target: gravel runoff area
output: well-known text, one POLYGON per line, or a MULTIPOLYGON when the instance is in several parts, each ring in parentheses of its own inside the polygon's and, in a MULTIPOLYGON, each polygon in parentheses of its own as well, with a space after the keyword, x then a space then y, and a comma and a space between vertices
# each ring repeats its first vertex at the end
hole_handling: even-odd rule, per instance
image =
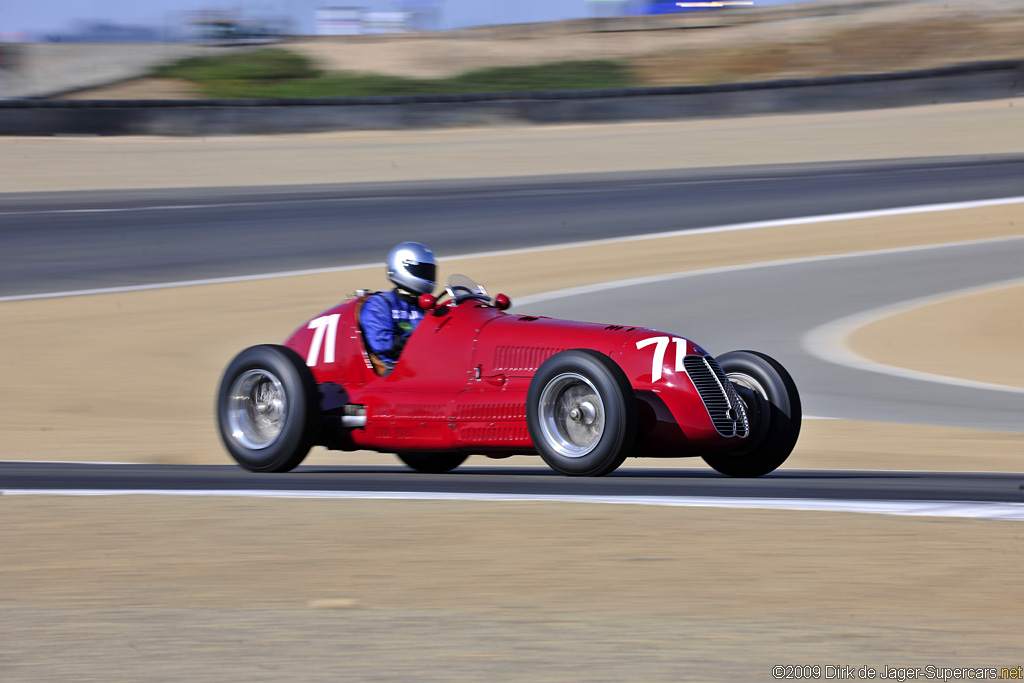
MULTIPOLYGON (((1015 523, 817 513, 552 504, 47 498, 1 496, 0 546, 9 550, 0 566, 0 667, 4 680, 399 680, 770 680, 773 665, 881 667, 1019 667, 1019 606, 1024 595, 1020 533, 1015 523)), ((949 108, 820 117, 502 131, 443 131, 421 137, 339 136, 201 141, 14 140, 0 146, 18 171, 20 190, 278 183, 327 171, 324 181, 351 178, 351 163, 386 168, 399 154, 425 177, 459 177, 573 170, 617 170, 676 166, 1008 152, 1022 144, 1007 102, 971 106, 955 116, 949 108)), ((2 457, 120 459, 154 462, 225 462, 212 432, 212 392, 225 360, 246 344, 283 338, 300 310, 320 310, 354 287, 383 285, 377 270, 274 281, 0 305, 0 348, 12 362, 0 401, 4 438, 2 457), (136 379, 160 376, 159 392, 136 379)), ((641 248, 574 248, 575 269, 564 269, 564 252, 532 256, 529 267, 550 277, 527 280, 522 261, 444 262, 445 271, 486 272, 514 297, 593 280, 590 269, 630 276, 651 256, 641 272, 1019 234, 1019 208, 1002 208, 808 226, 655 240, 641 248)), ((825 421, 809 423, 791 465, 1020 470, 1021 436, 825 421)), ((1014 358, 1021 343, 1008 340, 1003 352, 1014 358)))
POLYGON ((123 497, 114 499, 2 496, 0 542, 7 551, 0 570, 0 670, 6 683, 26 681, 482 681, 771 681, 773 665, 820 666, 823 681, 826 666, 882 667, 1015 667, 1022 664, 1019 626, 1024 587, 1020 523, 819 513, 537 503, 479 503, 404 501, 215 500, 198 498, 123 497))
POLYGON ((1024 153, 1024 98, 973 103, 844 113, 616 124, 489 127, 419 131, 374 131, 292 135, 193 138, 125 137, 0 137, 0 154, 5 170, 0 192, 182 187, 207 187, 404 181, 723 167, 750 165, 1024 153))
MULTIPOLYGON (((993 286, 980 292, 952 296, 921 306, 899 311, 859 328, 848 339, 849 345, 862 355, 876 361, 913 370, 996 384, 1024 387, 1024 365, 1020 351, 1024 346, 1024 285, 993 286)), ((1019 213, 1024 219, 1024 207, 1019 213)))

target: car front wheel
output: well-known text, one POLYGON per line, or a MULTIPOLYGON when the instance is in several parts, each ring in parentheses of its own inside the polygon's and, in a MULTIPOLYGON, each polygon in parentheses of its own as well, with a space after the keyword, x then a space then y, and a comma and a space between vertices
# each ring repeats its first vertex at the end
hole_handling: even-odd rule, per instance
POLYGON ((727 453, 704 456, 703 460, 720 473, 736 477, 758 477, 770 473, 782 465, 794 448, 800 431, 802 418, 800 398, 795 383, 782 365, 768 355, 753 351, 732 351, 715 358, 743 401, 750 423, 750 432, 742 446, 727 453))
POLYGON ((624 461, 636 438, 637 426, 637 408, 635 396, 627 377, 618 365, 607 356, 589 349, 573 349, 556 354, 543 363, 531 381, 527 399, 527 421, 530 437, 539 454, 551 468, 563 474, 581 476, 601 476, 612 472, 624 461))

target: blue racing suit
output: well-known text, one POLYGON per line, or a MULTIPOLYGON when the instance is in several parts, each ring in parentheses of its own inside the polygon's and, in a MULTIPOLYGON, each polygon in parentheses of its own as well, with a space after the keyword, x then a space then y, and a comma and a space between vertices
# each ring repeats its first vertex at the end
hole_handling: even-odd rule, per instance
POLYGON ((397 291, 391 291, 374 293, 365 301, 360 312, 360 322, 366 342, 372 352, 391 367, 396 362, 410 334, 423 318, 423 313, 414 300, 399 296, 397 291))

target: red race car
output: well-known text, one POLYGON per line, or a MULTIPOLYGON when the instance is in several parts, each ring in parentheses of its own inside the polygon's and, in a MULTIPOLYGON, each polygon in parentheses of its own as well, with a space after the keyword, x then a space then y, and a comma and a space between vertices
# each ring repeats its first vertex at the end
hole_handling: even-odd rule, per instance
POLYGON ((452 275, 440 302, 428 293, 419 299, 426 316, 411 335, 394 370, 386 372, 367 349, 359 324, 359 310, 370 294, 362 292, 302 325, 283 345, 258 345, 241 352, 226 369, 217 395, 220 436, 231 455, 241 466, 256 472, 286 472, 299 465, 314 444, 345 451, 365 449, 394 453, 416 471, 436 473, 451 471, 473 453, 499 458, 517 454, 539 454, 552 469, 567 475, 600 476, 614 471, 628 457, 701 457, 718 472, 739 477, 762 476, 782 465, 796 444, 802 419, 797 387, 785 369, 771 357, 752 351, 733 351, 714 358, 689 339, 645 328, 578 322, 507 313, 509 298, 500 294, 493 299, 469 277, 452 275))

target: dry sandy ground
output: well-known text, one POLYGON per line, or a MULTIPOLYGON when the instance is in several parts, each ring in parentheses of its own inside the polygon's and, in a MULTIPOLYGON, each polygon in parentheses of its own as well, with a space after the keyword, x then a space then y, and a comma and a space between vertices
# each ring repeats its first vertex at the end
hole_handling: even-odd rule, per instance
POLYGON ((486 178, 548 174, 631 171, 940 156, 1024 153, 1024 98, 965 104, 915 107, 867 112, 642 123, 461 129, 420 131, 382 131, 253 137, 187 138, 124 137, 110 138, 0 138, 0 192, 180 187, 205 187, 486 178))
POLYGON ((1024 387, 1024 285, 1018 284, 996 287, 968 295, 956 296, 887 317, 865 326, 854 332, 849 339, 850 345, 863 355, 873 360, 910 369, 977 381, 1024 387))
POLYGON ((131 498, 109 500, 1 497, 0 546, 8 550, 0 567, 0 667, 4 680, 201 681, 357 680, 362 681, 769 681, 775 664, 810 665, 825 667, 1021 666, 1020 606, 1024 596, 1020 523, 857 515, 591 505, 388 501, 286 501, 131 498))
POLYGON ((76 92, 57 98, 70 100, 85 99, 135 100, 144 99, 197 99, 202 98, 202 94, 196 86, 182 79, 164 78, 151 78, 147 77, 76 92))
MULTIPOLYGON (((773 664, 873 666, 1019 666, 1022 530, 1014 523, 859 515, 617 506, 341 501, 37 498, 1 496, 0 677, 6 680, 656 680, 769 681, 773 664)), ((945 108, 863 115, 625 126, 373 136, 336 136, 209 141, 64 140, 0 142, 13 190, 146 186, 353 179, 352 158, 380 181, 398 154, 426 177, 468 177, 553 172, 677 166, 1020 151, 1016 112, 1005 103, 961 108, 961 123, 945 108)), ((376 269, 280 280, 0 305, 0 350, 8 360, 0 402, 1 458, 128 459, 143 462, 227 462, 213 436, 213 391, 229 357, 248 344, 280 340, 297 324, 356 287, 383 285, 376 269)), ((1021 205, 989 209, 672 238, 570 250, 577 268, 564 268, 566 253, 442 263, 443 271, 481 273, 515 297, 595 280, 594 272, 631 276, 769 259, 1020 234, 1021 205)), ((810 421, 790 466, 1019 470, 1024 436, 905 426, 810 421)), ((969 308, 980 326, 997 320, 1005 299, 992 296, 969 308)), ((1014 332, 990 350, 1013 362, 1021 343, 1014 332)), ((353 462, 320 453, 311 462, 353 462)))
MULTIPOLYGON (((286 44, 285 48, 311 56, 321 68, 337 71, 363 71, 422 78, 446 77, 474 69, 586 59, 615 59, 629 62, 643 85, 672 85, 910 70, 976 61, 1023 58, 1024 50, 1019 39, 1024 23, 1024 12, 1018 2, 1003 0, 974 0, 970 3, 951 3, 944 0, 898 0, 882 4, 848 3, 842 12, 820 12, 817 16, 793 16, 792 8, 760 8, 753 13, 744 10, 660 18, 660 30, 583 30, 584 23, 403 36, 300 40, 286 44), (684 30, 667 28, 668 23, 676 25, 686 23, 684 30), (762 18, 755 22, 739 21, 752 15, 762 18)), ((636 20, 620 19, 615 24, 634 25, 636 20)))

